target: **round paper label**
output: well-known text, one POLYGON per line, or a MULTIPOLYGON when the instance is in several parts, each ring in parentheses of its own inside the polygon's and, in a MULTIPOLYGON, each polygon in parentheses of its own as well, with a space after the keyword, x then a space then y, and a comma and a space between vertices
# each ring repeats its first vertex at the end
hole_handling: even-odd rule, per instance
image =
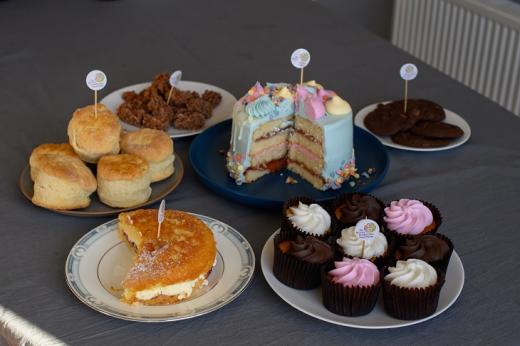
POLYGON ((374 221, 370 219, 363 219, 359 221, 358 221, 355 227, 355 232, 359 239, 366 240, 372 239, 379 233, 380 229, 378 224, 374 221))
POLYGON ((92 70, 87 74, 86 79, 86 83, 88 87, 92 90, 97 91, 102 89, 106 86, 107 82, 107 78, 104 72, 103 72, 99 70, 92 70))
POLYGON ((408 80, 406 81, 415 79, 418 73, 418 69, 417 68, 414 64, 408 63, 402 66, 400 70, 401 79, 408 80))
POLYGON ((164 221, 165 211, 165 200, 162 200, 160 204, 160 206, 158 212, 158 222, 161 223, 164 221))
POLYGON ((170 85, 174 87, 177 86, 180 81, 182 77, 182 71, 178 70, 174 72, 173 72, 170 77, 169 80, 170 85))
POLYGON ((294 67, 299 68, 303 68, 307 66, 309 64, 310 60, 310 53, 305 49, 301 48, 294 51, 291 56, 291 62, 294 67))

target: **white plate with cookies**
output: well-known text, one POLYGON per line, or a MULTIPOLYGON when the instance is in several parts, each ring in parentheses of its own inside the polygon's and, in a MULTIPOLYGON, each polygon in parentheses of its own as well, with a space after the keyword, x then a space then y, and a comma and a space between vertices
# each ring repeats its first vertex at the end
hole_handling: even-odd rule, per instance
MULTIPOLYGON (((233 107, 237 100, 231 93, 219 87, 209 84, 191 81, 180 81, 176 88, 185 91, 194 91, 200 94, 207 90, 214 91, 221 95, 222 99, 219 105, 213 109, 211 117, 205 121, 204 127, 194 130, 189 130, 177 129, 171 126, 168 128, 167 133, 173 138, 192 136, 202 132, 208 128, 227 119, 231 118, 233 107)), ((152 82, 146 82, 128 86, 115 91, 104 97, 99 103, 105 104, 114 114, 117 114, 118 108, 124 101, 122 97, 123 93, 130 91, 138 93, 149 87, 152 82)), ((122 129, 129 131, 134 131, 139 128, 125 122, 121 121, 122 129)))
POLYGON ((426 148, 407 146, 396 143, 388 136, 378 136, 367 128, 364 121, 368 114, 375 110, 380 103, 385 104, 392 101, 385 101, 378 103, 369 105, 358 111, 355 116, 354 121, 355 125, 369 132, 377 138, 384 145, 392 148, 410 151, 427 152, 441 151, 455 148, 461 146, 469 140, 471 136, 471 128, 464 118, 452 111, 444 108, 445 116, 444 123, 458 126, 463 131, 463 135, 456 139, 452 140, 449 144, 439 147, 426 148))
POLYGON ((119 319, 143 322, 164 322, 182 320, 192 318, 212 312, 232 302, 247 288, 254 274, 255 262, 254 253, 249 243, 237 230, 222 222, 207 216, 192 214, 204 222, 212 232, 216 242, 217 254, 216 262, 207 279, 207 285, 193 292, 191 296, 175 304, 153 306, 138 304, 127 304, 121 300, 122 291, 121 283, 132 264, 133 254, 126 243, 119 236, 117 219, 105 223, 93 229, 82 237, 72 248, 66 260, 65 269, 66 282, 72 292, 82 303, 99 312, 119 319))

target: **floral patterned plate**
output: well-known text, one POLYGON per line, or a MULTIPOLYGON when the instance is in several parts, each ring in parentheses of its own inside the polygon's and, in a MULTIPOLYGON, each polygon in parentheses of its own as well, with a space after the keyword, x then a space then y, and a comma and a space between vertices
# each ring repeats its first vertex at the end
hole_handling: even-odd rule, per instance
POLYGON ((125 243, 118 237, 117 220, 110 221, 95 228, 82 237, 72 248, 66 261, 65 270, 66 281, 70 289, 79 300, 94 310, 119 319, 143 322, 166 322, 193 318, 217 310, 237 298, 247 287, 253 276, 255 264, 254 253, 249 243, 237 230, 222 222, 203 215, 193 214, 205 222, 213 232, 217 245, 217 262, 208 279, 209 285, 194 292, 190 298, 177 304, 158 306, 130 305, 122 303, 119 299, 122 292, 120 284, 132 264, 132 254, 125 243))

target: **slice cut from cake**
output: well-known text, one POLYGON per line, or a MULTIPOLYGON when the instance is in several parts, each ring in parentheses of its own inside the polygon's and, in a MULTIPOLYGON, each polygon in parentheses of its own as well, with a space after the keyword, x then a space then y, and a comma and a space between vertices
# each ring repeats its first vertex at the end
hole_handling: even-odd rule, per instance
POLYGON ((157 238, 158 222, 156 209, 143 209, 119 214, 118 225, 120 234, 132 249, 135 255, 134 265, 128 273, 122 283, 124 289, 122 299, 125 303, 142 303, 148 305, 161 305, 175 303, 191 296, 194 290, 207 284, 206 280, 215 262, 216 256, 216 246, 212 231, 200 220, 194 216, 180 211, 166 210, 164 221, 161 226, 160 237, 157 238))
POLYGON ((236 104, 233 111, 232 131, 229 150, 227 156, 227 167, 231 177, 239 184, 252 182, 267 174, 286 168, 298 174, 318 189, 324 190, 340 188, 343 183, 353 176, 357 177, 354 160, 352 111, 349 104, 331 91, 312 81, 302 85, 294 86, 286 83, 268 84, 263 88, 258 82, 236 104))

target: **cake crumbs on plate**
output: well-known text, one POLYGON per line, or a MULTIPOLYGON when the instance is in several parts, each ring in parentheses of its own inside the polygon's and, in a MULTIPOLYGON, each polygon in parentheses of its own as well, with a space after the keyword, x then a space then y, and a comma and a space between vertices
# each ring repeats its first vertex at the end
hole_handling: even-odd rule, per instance
POLYGON ((294 185, 292 184, 297 184, 298 182, 297 180, 290 176, 286 178, 285 183, 287 184, 294 185))

